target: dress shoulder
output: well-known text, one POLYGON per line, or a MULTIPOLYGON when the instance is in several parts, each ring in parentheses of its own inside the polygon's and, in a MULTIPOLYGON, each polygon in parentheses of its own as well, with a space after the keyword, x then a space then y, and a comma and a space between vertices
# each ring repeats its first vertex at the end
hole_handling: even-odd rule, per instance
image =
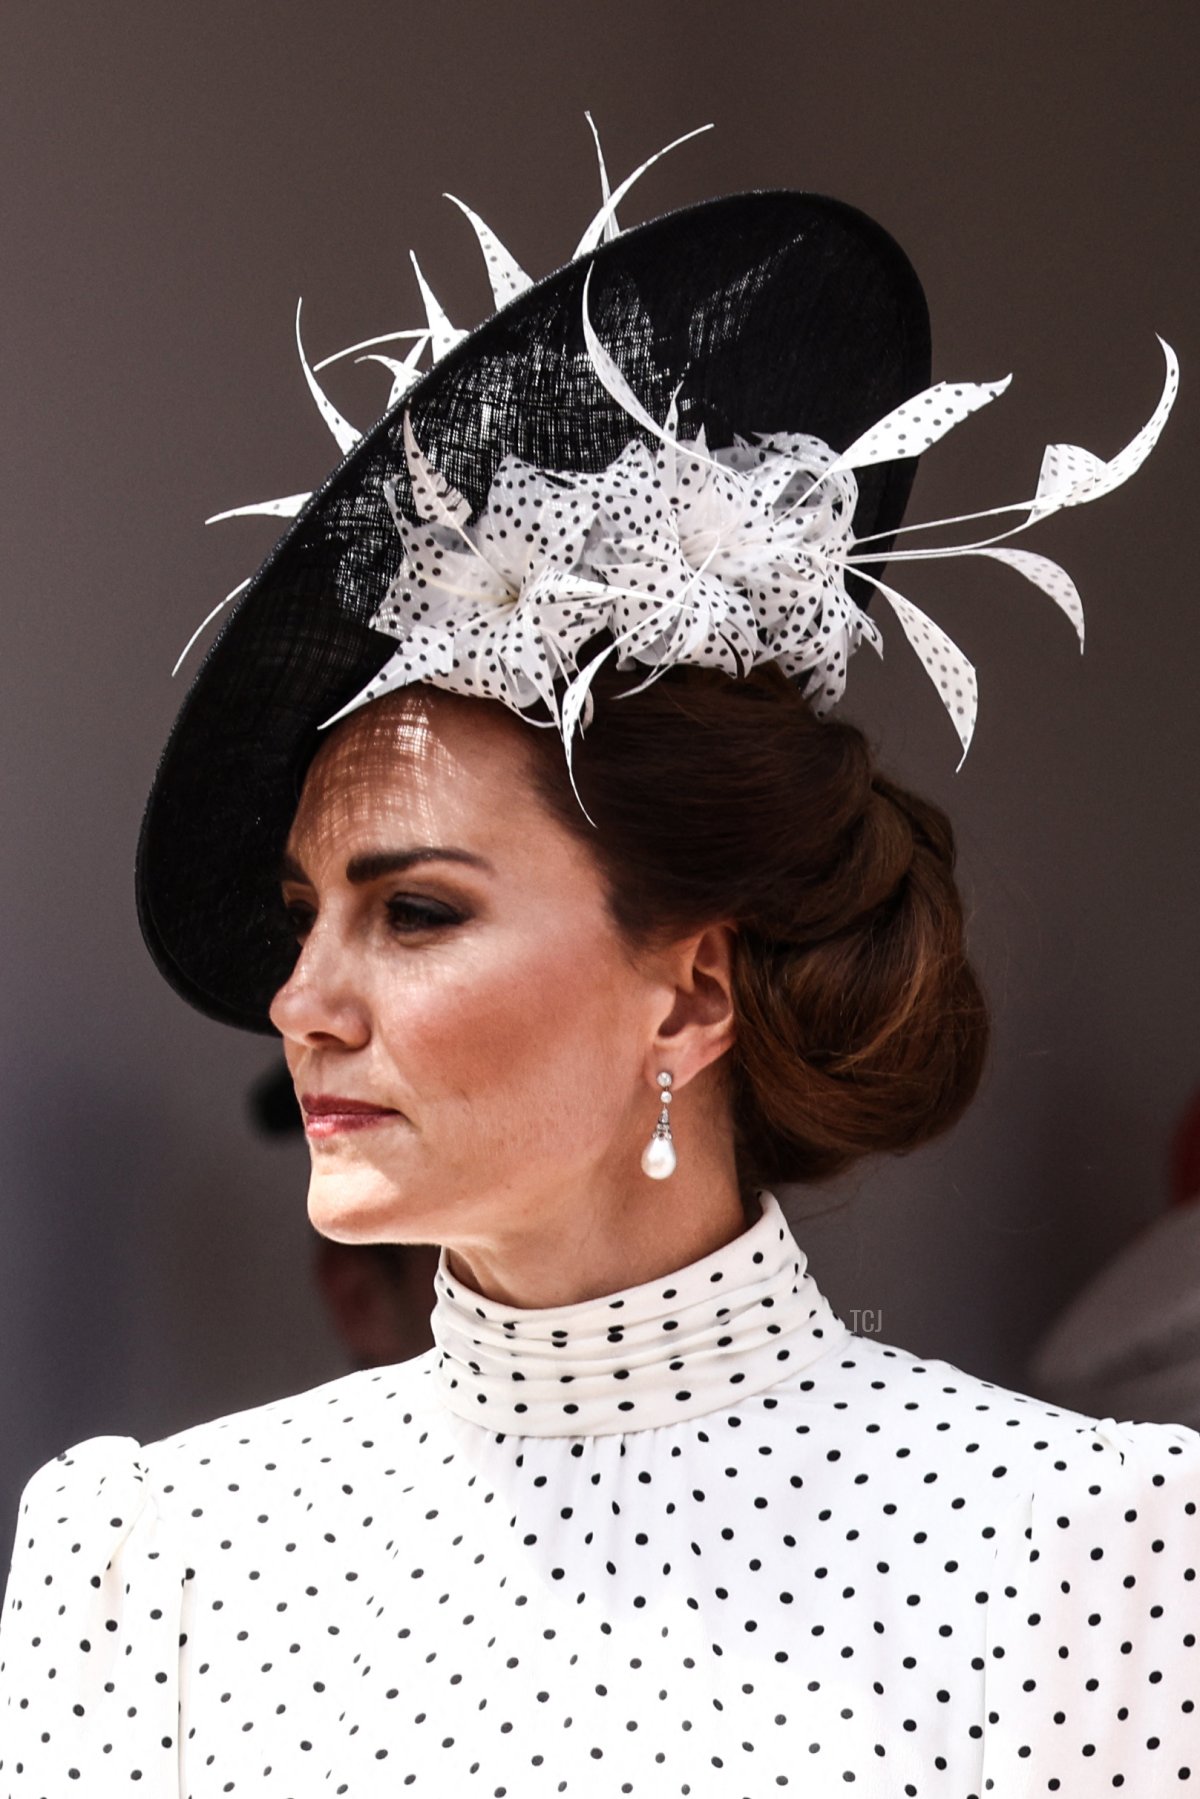
POLYGON ((988 1605, 987 1649, 982 1675, 985 1702, 983 1792, 997 1799, 1125 1791, 1138 1795, 1180 1792, 1200 1776, 1200 1432, 1182 1425, 1103 1419, 1083 1420, 1069 1442, 1059 1442, 1032 1491, 1015 1508, 1000 1538, 988 1605))
POLYGON ((8 1799, 39 1799, 73 1790, 86 1794, 135 1788, 146 1799, 178 1799, 178 1669, 184 1568, 160 1511, 135 1438, 109 1435, 85 1439, 39 1467, 23 1488, 0 1624, 0 1789, 8 1799))

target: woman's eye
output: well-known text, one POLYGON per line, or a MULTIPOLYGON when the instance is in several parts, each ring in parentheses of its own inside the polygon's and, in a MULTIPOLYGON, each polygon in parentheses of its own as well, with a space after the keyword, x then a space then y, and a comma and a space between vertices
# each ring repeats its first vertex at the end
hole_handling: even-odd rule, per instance
POLYGON ((293 903, 284 905, 284 912, 293 935, 299 940, 305 936, 311 927, 314 915, 313 907, 299 903, 293 903))
POLYGON ((423 903, 408 897, 397 896, 387 901, 387 911, 392 928, 402 933, 435 929, 461 923, 461 916, 446 908, 423 903))
MULTIPOLYGON (((443 906, 420 901, 410 896, 395 896, 386 902, 385 908, 390 929, 402 934, 425 932, 462 923, 461 915, 443 906)), ((311 929, 316 915, 315 907, 303 902, 294 902, 283 907, 292 935, 301 942, 311 929)))

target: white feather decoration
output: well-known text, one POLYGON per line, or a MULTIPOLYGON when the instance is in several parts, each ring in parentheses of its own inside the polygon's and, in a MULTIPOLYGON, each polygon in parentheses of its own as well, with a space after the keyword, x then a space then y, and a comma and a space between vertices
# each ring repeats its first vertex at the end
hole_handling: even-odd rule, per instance
POLYGON ((425 278, 415 254, 410 251, 410 258, 419 285, 426 311, 434 361, 439 360, 467 336, 466 332, 453 326, 425 278))
POLYGON ((330 400, 317 380, 305 353, 301 336, 300 321, 302 301, 298 298, 295 322, 295 335, 297 349, 307 384, 323 418, 343 454, 347 453, 361 440, 361 433, 344 418, 330 400))
POLYGON ((608 209, 608 216, 602 230, 603 241, 610 242, 619 234, 619 228, 611 201, 611 190, 605 161, 598 131, 590 111, 585 111, 585 116, 593 137, 597 160, 601 187, 602 208, 608 209))
POLYGON ((295 518, 312 496, 308 492, 272 500, 250 504, 216 513, 205 519, 205 524, 220 522, 236 517, 251 516, 266 516, 286 518, 295 518))
POLYGON ((695 129, 672 141, 641 164, 609 195, 585 231, 570 260, 577 260, 597 247, 609 222, 615 218, 616 209, 639 179, 661 158, 680 145, 713 128, 711 123, 695 129))
POLYGON ((978 384, 939 382, 899 405, 855 440, 825 471, 832 474, 919 455, 975 411, 993 400, 1010 386, 1011 375, 995 382, 978 384))
MULTIPOLYGON (((538 636, 505 629, 501 698, 518 710, 533 683, 562 732, 569 771, 572 732, 589 721, 595 675, 611 655, 620 669, 639 663, 651 673, 625 693, 639 692, 676 662, 720 668, 736 679, 763 660, 777 660, 822 715, 843 696, 848 661, 864 639, 882 655, 879 626, 851 599, 845 581, 853 568, 880 594, 935 685, 962 744, 961 769, 974 734, 978 704, 977 671, 958 645, 912 601, 862 566, 878 556, 852 535, 857 467, 915 455, 1006 389, 1008 382, 939 384, 889 413, 841 455, 808 434, 781 434, 716 450, 678 439, 675 399, 661 425, 650 414, 600 341, 589 318, 585 280, 581 318, 597 381, 656 442, 654 451, 636 439, 598 475, 530 469, 513 457, 500 466, 480 520, 469 522, 462 497, 439 490, 431 470, 413 482, 417 508, 444 533, 451 526, 485 562, 500 586, 487 585, 488 596, 521 604, 538 574, 510 562, 501 521, 512 520, 512 543, 538 542, 542 566, 569 570, 588 595, 581 632, 556 635, 556 670, 568 681, 561 702, 544 685, 548 664, 538 636), (582 669, 573 657, 601 624, 613 642, 582 669)), ((413 528, 398 518, 411 574, 444 591, 439 625, 457 641, 454 668, 436 678, 465 692, 482 690, 477 674, 465 682, 461 670, 480 665, 477 645, 458 657, 459 624, 470 617, 469 637, 480 635, 476 614, 454 608, 482 587, 446 542, 409 543, 413 528)), ((1174 396, 1177 373, 1168 349, 1168 384, 1151 420, 1111 464, 1077 453, 1057 461, 1053 504, 1077 503, 1130 476, 1153 446, 1174 396)), ((982 554, 1011 567, 1055 601, 1085 642, 1082 604, 1072 579, 1052 560, 1025 550, 972 544, 894 553, 898 560, 982 554)), ((377 627, 402 635, 412 622, 403 608, 376 617, 377 627)))
POLYGON ((172 671, 172 678, 177 673, 188 653, 204 629, 219 612, 249 586, 251 577, 247 577, 226 595, 209 613, 192 634, 180 654, 172 671))
POLYGON ((428 340, 428 336, 422 333, 405 358, 399 359, 387 356, 378 352, 370 352, 357 358, 359 362, 374 361, 389 369, 393 377, 392 385, 385 410, 391 411, 410 389, 419 377, 418 362, 428 340))
POLYGON ((420 328, 395 331, 378 335, 346 347, 323 358, 312 366, 317 374, 335 363, 384 344, 417 339, 423 344, 429 341, 430 333, 426 325, 420 328))
MULTIPOLYGON (((849 596, 848 575, 856 572, 878 593, 931 678, 955 726, 965 759, 975 728, 978 698, 976 670, 960 648, 914 603, 868 570, 886 536, 888 564, 982 555, 1013 569, 1061 608, 1084 646, 1083 604, 1070 575, 1047 557, 1002 545, 1043 517, 1113 491, 1137 471, 1158 440, 1179 388, 1179 360, 1164 339, 1165 381, 1152 416, 1108 462, 1073 444, 1046 447, 1033 499, 856 538, 851 527, 859 495, 855 470, 917 456, 1007 389, 1012 377, 981 383, 938 382, 894 408, 839 453, 811 434, 781 432, 711 449, 703 438, 679 440, 676 390, 661 424, 641 400, 597 333, 589 312, 591 267, 583 284, 581 324, 596 380, 654 445, 635 439, 598 474, 535 468, 510 455, 499 464, 480 514, 424 456, 406 411, 401 432, 414 516, 399 507, 391 478, 381 484, 401 543, 400 565, 370 624, 399 643, 389 662, 325 727, 384 693, 421 680, 469 695, 498 699, 533 723, 560 730, 573 788, 572 741, 592 721, 594 680, 604 664, 647 671, 618 698, 640 692, 676 662, 719 668, 737 679, 765 660, 776 662, 822 715, 842 698, 849 659, 864 640, 883 655, 880 626, 849 596), (907 548, 910 533, 1005 516, 1019 513, 1019 522, 978 540, 946 546, 907 548), (583 664, 584 649, 601 633, 611 641, 583 664), (527 716, 539 704, 548 718, 527 716)), ((411 256, 428 323, 364 340, 317 363, 317 371, 352 355, 382 364, 392 376, 390 411, 414 384, 426 344, 435 363, 462 340, 411 256), (379 346, 408 341, 404 357, 380 353, 379 346)), ((618 235, 617 206, 659 157, 712 127, 705 125, 667 144, 613 189, 590 112, 603 202, 573 252, 577 260, 618 235)), ((531 279, 482 219, 454 195, 447 195, 470 221, 486 262, 497 309, 530 288, 531 279)), ((343 454, 361 439, 325 394, 304 351, 297 303, 295 334, 305 382, 343 454)), ((311 496, 306 493, 224 510, 207 521, 243 516, 296 517, 311 496)), ((186 646, 176 670, 203 628, 250 583, 244 581, 214 608, 186 646)))
POLYGON ((1174 402, 1179 386, 1179 362, 1174 350, 1161 336, 1157 336, 1165 358, 1166 370, 1161 397, 1150 419, 1118 454, 1106 463, 1085 450, 1067 444, 1047 447, 1031 514, 1031 521, 1061 507, 1081 504, 1108 493, 1121 485, 1140 467, 1157 442, 1174 402))
POLYGON ((497 309, 501 308, 532 286, 532 278, 527 275, 496 235, 474 211, 455 196, 447 193, 443 197, 447 198, 463 212, 473 226, 483 254, 497 309))
POLYGON ((432 469, 416 442, 408 412, 404 413, 402 424, 403 440, 414 505, 418 518, 456 528, 461 527, 470 516, 470 503, 442 476, 432 469))

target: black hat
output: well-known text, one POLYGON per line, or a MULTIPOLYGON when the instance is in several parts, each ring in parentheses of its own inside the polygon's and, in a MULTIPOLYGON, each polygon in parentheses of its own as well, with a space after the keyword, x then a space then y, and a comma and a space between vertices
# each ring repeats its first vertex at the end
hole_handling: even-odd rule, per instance
MULTIPOLYGON (((140 929, 161 972, 188 1002, 215 1020, 270 1033, 268 1006, 294 965, 296 949, 279 897, 279 864, 306 768, 321 740, 319 727, 375 676, 396 646, 369 624, 398 569, 403 551, 382 483, 394 482, 394 503, 411 517, 413 505, 402 437, 404 414, 431 465, 479 509, 502 458, 513 453, 543 469, 594 472, 606 468, 639 432, 599 378, 583 337, 582 294, 597 332, 652 415, 662 419, 677 388, 680 440, 703 434, 712 450, 758 434, 807 433, 839 451, 930 381, 930 329, 922 289, 904 253, 882 228, 847 203, 802 192, 765 190, 713 199, 622 232, 526 290, 446 352, 351 450, 290 526, 239 598, 191 684, 162 755, 146 808, 137 849, 136 890, 140 929)), ((911 487, 916 456, 862 468, 852 530, 873 541, 866 573, 877 575, 911 487)))

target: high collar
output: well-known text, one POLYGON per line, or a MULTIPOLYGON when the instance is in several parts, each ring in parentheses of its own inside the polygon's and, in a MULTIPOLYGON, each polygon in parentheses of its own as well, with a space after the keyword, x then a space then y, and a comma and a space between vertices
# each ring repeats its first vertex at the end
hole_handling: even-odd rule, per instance
POLYGON ((443 1248, 435 1276, 436 1301, 430 1321, 438 1354, 434 1370, 439 1398, 457 1415, 492 1431, 535 1436, 590 1436, 658 1427, 717 1411, 776 1385, 840 1344, 850 1334, 818 1289, 774 1193, 759 1188, 760 1217, 729 1243, 679 1270, 618 1292, 566 1306, 512 1308, 479 1295, 447 1272, 448 1249, 443 1248))

